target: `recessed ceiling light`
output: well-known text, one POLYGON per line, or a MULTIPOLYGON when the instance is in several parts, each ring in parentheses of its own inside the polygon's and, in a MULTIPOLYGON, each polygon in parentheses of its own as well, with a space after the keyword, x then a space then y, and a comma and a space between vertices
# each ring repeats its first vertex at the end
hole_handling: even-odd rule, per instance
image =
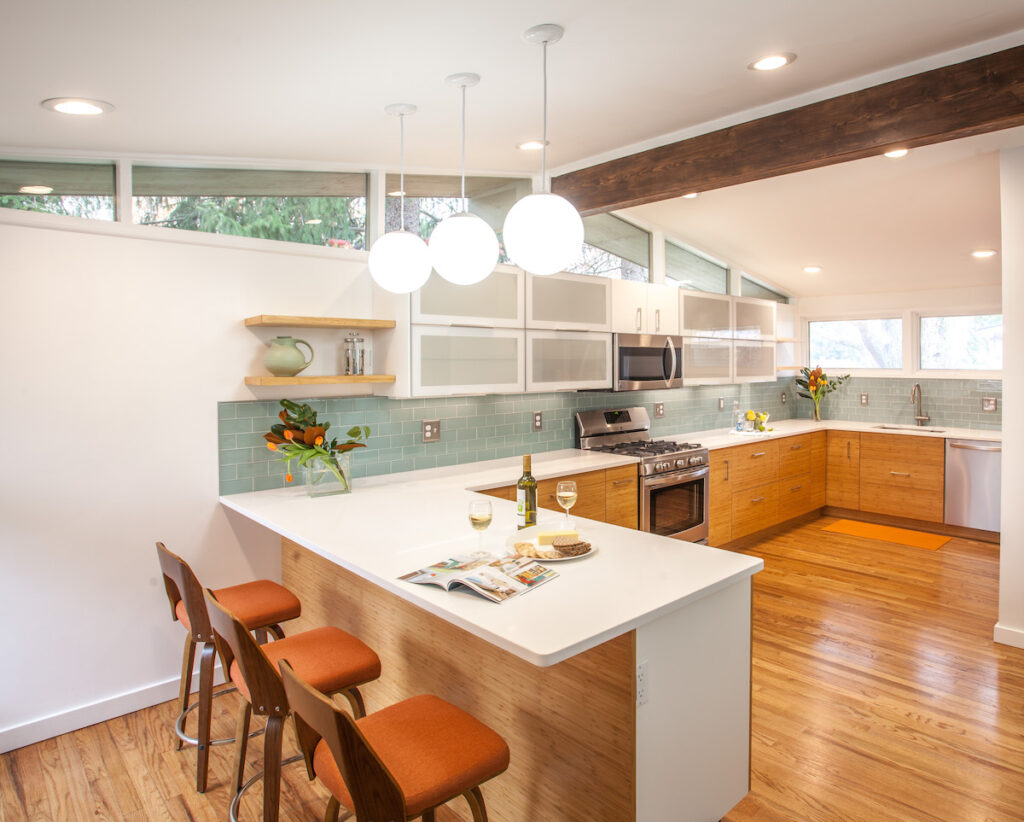
POLYGON ((971 252, 972 256, 979 259, 990 258, 996 255, 997 251, 990 249, 979 249, 971 252))
POLYGON ((698 196, 698 192, 693 192, 682 195, 683 198, 688 199, 694 199, 698 196))
POLYGON ((305 219, 304 224, 309 225, 319 225, 322 223, 322 219, 318 218, 306 220, 305 219))
POLYGON ((19 193, 37 195, 44 195, 52 193, 53 189, 52 187, 44 185, 24 185, 19 188, 19 193))
POLYGON ((885 152, 883 156, 890 158, 900 158, 904 157, 909 153, 909 149, 904 148, 900 148, 885 152))
POLYGON ((397 190, 393 191, 387 192, 387 196, 392 197, 400 197, 405 196, 405 192, 401 190, 397 190))
POLYGON ((758 71, 769 71, 776 70, 791 63, 796 59, 796 55, 792 53, 781 53, 763 57, 748 65, 747 69, 758 71))
POLYGON ((79 98, 50 98, 42 101, 41 105, 45 108, 65 114, 84 116, 95 116, 114 110, 113 104, 98 100, 79 98))
POLYGON ((522 143, 517 146, 518 149, 523 150, 531 151, 543 149, 545 145, 550 144, 540 140, 529 140, 522 143))
POLYGON ((816 274, 822 272, 822 267, 818 265, 807 265, 803 267, 803 272, 810 274, 816 274))

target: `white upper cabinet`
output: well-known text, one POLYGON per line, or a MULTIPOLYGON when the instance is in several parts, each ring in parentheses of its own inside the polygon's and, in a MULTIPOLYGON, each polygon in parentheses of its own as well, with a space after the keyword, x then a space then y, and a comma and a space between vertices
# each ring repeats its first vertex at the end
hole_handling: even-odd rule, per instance
POLYGON ((679 307, 678 288, 673 286, 624 280, 612 280, 613 313, 612 318, 612 331, 620 333, 664 334, 679 335, 679 307))
POLYGON ((776 336, 776 311, 778 303, 774 301, 755 298, 733 297, 734 314, 733 323, 734 331, 733 335, 735 339, 774 340, 776 336))
POLYGON ((612 384, 612 340, 610 332, 547 331, 527 330, 526 335, 526 391, 532 392, 589 389, 610 389, 612 384))
POLYGON ((719 295, 681 289, 678 296, 680 317, 681 334, 685 336, 728 339, 733 337, 732 298, 726 295, 719 295))
POLYGON ((735 340, 733 344, 734 348, 734 383, 745 383, 775 381, 777 377, 776 368, 776 346, 774 341, 744 340, 735 340))
POLYGON ((523 328, 525 323, 524 273, 518 269, 499 267, 480 283, 469 285, 454 285, 433 272, 427 283, 412 295, 411 311, 413 324, 457 325, 467 326, 523 328))
POLYGON ((683 339, 683 386, 729 384, 733 382, 733 341, 727 339, 687 337, 683 339))
POLYGON ((611 331, 611 280, 587 275, 558 274, 549 276, 526 275, 526 327, 533 329, 611 331))
POLYGON ((524 331, 515 329, 493 329, 464 327, 412 326, 412 396, 442 396, 460 394, 521 393, 525 386, 524 331))

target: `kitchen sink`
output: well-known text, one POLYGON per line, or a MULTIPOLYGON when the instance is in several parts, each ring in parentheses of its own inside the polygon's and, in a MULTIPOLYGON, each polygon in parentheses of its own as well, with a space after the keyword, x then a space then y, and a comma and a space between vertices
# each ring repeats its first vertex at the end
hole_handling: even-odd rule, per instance
POLYGON ((935 433, 944 433, 945 429, 934 428, 909 425, 879 424, 881 425, 872 426, 877 429, 896 430, 917 431, 935 433))

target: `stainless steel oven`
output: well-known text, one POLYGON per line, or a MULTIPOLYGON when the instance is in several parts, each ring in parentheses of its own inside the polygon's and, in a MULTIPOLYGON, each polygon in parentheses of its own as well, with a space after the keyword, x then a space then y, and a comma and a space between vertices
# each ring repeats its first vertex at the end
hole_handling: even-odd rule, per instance
POLYGON ((705 464, 699 467, 642 477, 640 488, 640 504, 641 530, 686 541, 706 543, 709 531, 709 467, 705 464))
POLYGON ((681 355, 682 337, 667 335, 615 334, 613 348, 613 387, 615 391, 645 390, 682 387, 682 360, 681 355))

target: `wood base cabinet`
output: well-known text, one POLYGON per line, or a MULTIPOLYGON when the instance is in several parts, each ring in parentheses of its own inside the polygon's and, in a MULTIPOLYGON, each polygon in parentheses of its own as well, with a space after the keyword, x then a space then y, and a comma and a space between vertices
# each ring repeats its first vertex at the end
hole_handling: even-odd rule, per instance
POLYGON ((719 546, 732 540, 732 492, 733 485, 731 473, 734 460, 732 453, 735 449, 728 448, 709 451, 709 528, 708 545, 719 546))
POLYGON ((638 529, 639 483, 637 467, 633 465, 627 465, 605 470, 605 492, 606 508, 604 522, 632 529, 638 529))
POLYGON ((860 482, 859 509, 865 511, 933 522, 943 522, 944 505, 945 439, 889 434, 862 433, 861 437, 860 482))
POLYGON ((732 538, 737 539, 776 524, 778 520, 779 483, 775 481, 734 493, 732 499, 732 538))

